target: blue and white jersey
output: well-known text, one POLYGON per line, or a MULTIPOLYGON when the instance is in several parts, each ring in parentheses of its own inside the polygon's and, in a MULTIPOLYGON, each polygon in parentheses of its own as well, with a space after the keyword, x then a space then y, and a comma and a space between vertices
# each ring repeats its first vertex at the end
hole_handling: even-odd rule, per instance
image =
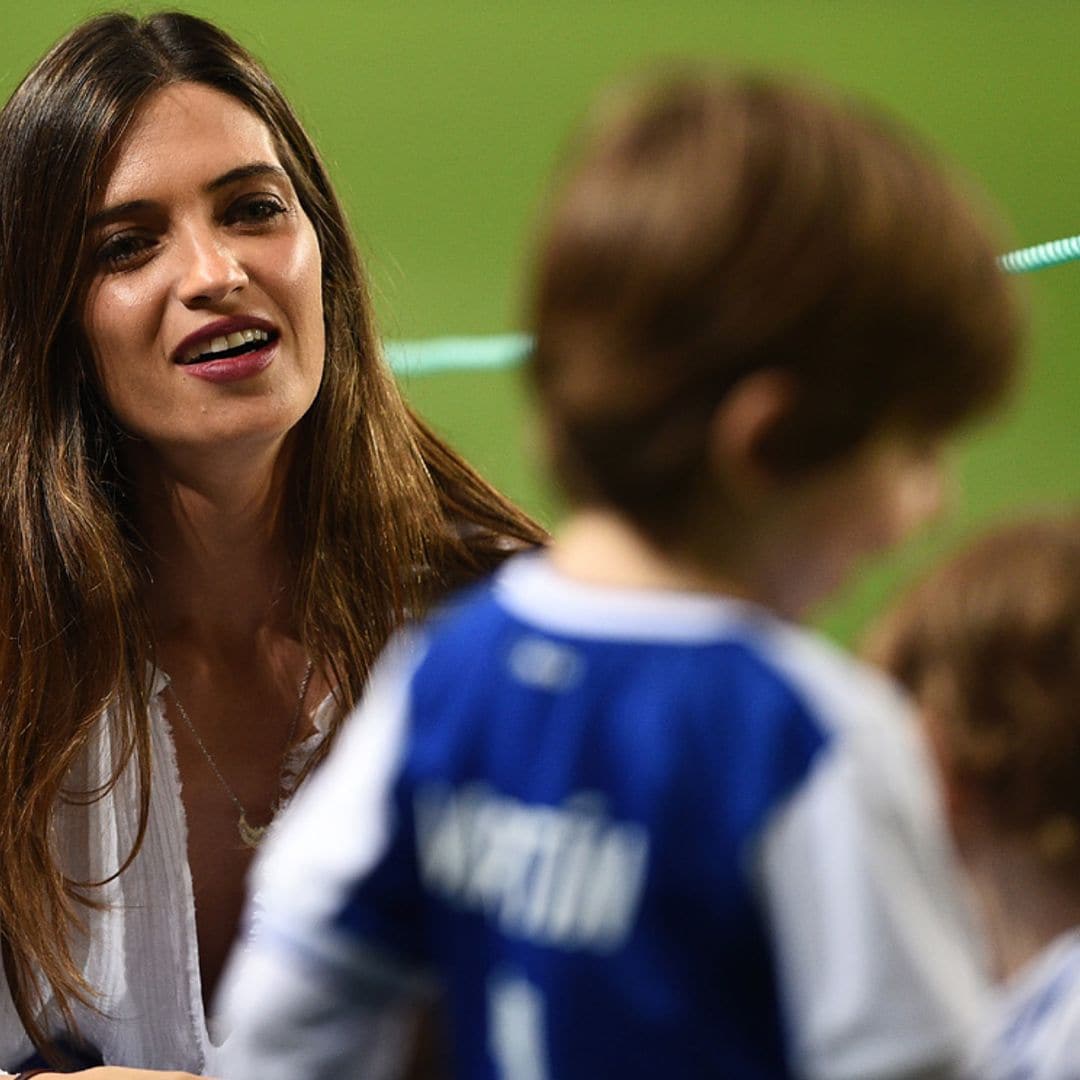
POLYGON ((428 983, 443 986, 453 1033, 454 1076, 471 1080, 576 1080, 690 1077, 894 1079, 957 1061, 981 1001, 982 979, 956 893, 936 796, 908 713, 889 685, 812 635, 749 605, 710 595, 597 588, 564 579, 543 554, 512 559, 495 578, 387 653, 334 755, 287 812, 256 862, 253 939, 227 978, 228 1080, 376 1075, 377 1028, 391 1025, 395 1005, 428 983))
POLYGON ((979 1039, 967 1076, 974 1080, 1080 1080, 1080 928, 1060 936, 1011 979, 1001 990, 979 1039))

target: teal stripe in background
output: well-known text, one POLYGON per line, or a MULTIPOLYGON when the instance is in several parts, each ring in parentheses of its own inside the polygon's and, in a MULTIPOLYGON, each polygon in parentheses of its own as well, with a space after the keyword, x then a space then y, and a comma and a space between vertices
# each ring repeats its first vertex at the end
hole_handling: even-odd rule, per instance
MULTIPOLYGON (((531 344, 531 336, 521 333, 495 335, 439 337, 430 339, 386 342, 383 349, 394 374, 409 376, 453 372, 511 369, 520 366, 526 358, 531 344)), ((1080 259, 1080 236, 1073 236, 1016 250, 1001 256, 1000 264, 1008 273, 1020 273, 1043 269, 1080 259)))
POLYGON ((1007 272, 1020 273, 1047 268, 1071 261, 1080 259, 1080 236, 1072 236, 1012 251, 1000 258, 1000 264, 1007 272))
POLYGON ((531 346, 531 336, 524 334, 505 334, 499 335, 444 337, 422 340, 388 342, 384 343, 384 351, 391 368, 395 374, 408 376, 448 372, 508 369, 519 366, 524 360, 531 346))

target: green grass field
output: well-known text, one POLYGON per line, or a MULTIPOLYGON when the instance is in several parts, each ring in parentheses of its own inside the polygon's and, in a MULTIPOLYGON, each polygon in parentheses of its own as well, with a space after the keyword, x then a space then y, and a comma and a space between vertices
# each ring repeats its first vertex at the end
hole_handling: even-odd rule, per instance
MULTIPOLYGON (((184 3, 186 9, 217 20, 263 58, 291 97, 319 143, 339 184, 372 275, 384 334, 396 338, 499 332, 519 328, 519 300, 535 210, 563 141, 595 91, 609 80, 678 57, 706 57, 735 65, 785 69, 825 78, 886 106, 915 125, 946 154, 983 183, 1009 223, 1017 246, 1080 232, 1080 208, 1074 200, 1080 174, 1080 143, 1071 124, 1080 101, 1080 67, 1075 58, 1080 6, 1063 0, 969 0, 549 0, 531 3, 472 0, 328 0, 312 5, 273 0, 184 3)), ((860 578, 821 618, 827 630, 846 640, 897 582, 981 522, 1029 507, 1076 500, 1080 487, 1074 418, 1080 410, 1080 304, 1079 264, 1031 275, 1025 281, 1032 317, 1030 366, 1021 395, 1007 412, 967 438, 957 453, 958 490, 952 514, 938 528, 860 578)), ((557 506, 528 447, 526 403, 516 374, 410 377, 404 387, 419 409, 489 477, 549 524, 557 517, 557 506)), ((6 97, 28 66, 58 35, 104 5, 48 0, 26 7, 6 0, 0 44, 0 92, 6 97)))

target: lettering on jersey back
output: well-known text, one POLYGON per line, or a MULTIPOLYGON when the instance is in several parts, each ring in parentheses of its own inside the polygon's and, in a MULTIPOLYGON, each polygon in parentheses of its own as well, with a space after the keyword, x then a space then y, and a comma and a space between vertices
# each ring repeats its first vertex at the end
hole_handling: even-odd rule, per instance
POLYGON ((414 794, 421 875, 427 887, 456 906, 481 913, 494 921, 503 932, 538 944, 605 952, 618 948, 629 933, 639 905, 648 853, 648 837, 642 826, 610 819, 601 796, 590 792, 577 793, 560 806, 532 805, 499 794, 483 783, 456 788, 443 784, 421 785, 414 794))

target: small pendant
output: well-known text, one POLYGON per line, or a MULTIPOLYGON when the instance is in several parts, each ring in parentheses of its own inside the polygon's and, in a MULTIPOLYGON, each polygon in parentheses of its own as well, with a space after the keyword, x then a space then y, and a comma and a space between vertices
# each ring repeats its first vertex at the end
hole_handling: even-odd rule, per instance
POLYGON ((238 831, 242 844, 248 848, 256 850, 269 826, 253 826, 249 824, 244 813, 241 813, 237 825, 238 831))

